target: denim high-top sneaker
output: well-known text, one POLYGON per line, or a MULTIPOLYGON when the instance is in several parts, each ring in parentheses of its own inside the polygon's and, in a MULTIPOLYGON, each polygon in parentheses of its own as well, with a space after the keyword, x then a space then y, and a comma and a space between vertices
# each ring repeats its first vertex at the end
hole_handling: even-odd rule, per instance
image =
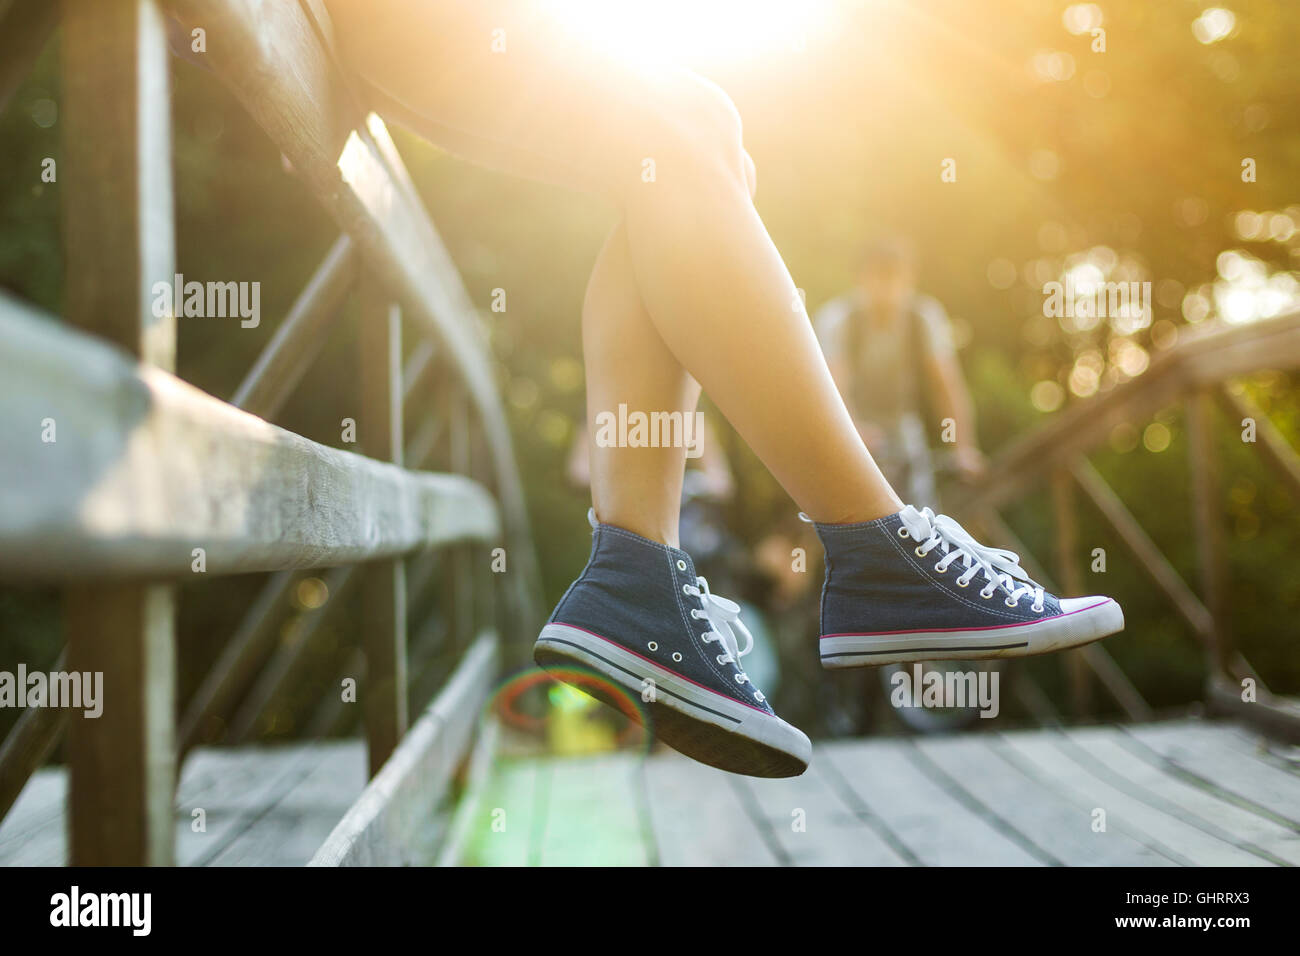
POLYGON ((803 774, 811 757, 811 743, 803 733, 779 718, 739 662, 754 644, 735 603, 710 593, 706 580, 697 576, 689 554, 614 526, 595 522, 594 513, 588 515, 594 531, 590 560, 580 577, 569 587, 536 641, 533 659, 556 677, 618 708, 617 692, 571 678, 573 671, 592 672, 624 689, 648 719, 654 736, 683 754, 720 769, 753 776, 782 777, 803 774))
POLYGON ((826 669, 929 660, 975 659, 1026 656, 1083 645, 1124 629, 1123 612, 1115 600, 1101 596, 1061 599, 1049 594, 1025 574, 1015 553, 978 544, 953 518, 908 506, 900 512, 865 523, 841 525, 814 524, 826 553, 826 574, 822 597, 820 655, 826 669))

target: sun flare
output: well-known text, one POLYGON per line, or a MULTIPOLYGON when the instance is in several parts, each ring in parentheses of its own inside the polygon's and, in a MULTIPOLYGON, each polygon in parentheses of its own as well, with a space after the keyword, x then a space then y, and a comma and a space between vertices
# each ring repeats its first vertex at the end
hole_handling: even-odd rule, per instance
POLYGON ((619 49, 624 54, 639 58, 666 58, 684 61, 738 61, 786 52, 799 53, 813 38, 829 29, 834 4, 829 0, 658 0, 654 4, 636 0, 553 0, 550 9, 574 31, 582 34, 594 43, 619 49))

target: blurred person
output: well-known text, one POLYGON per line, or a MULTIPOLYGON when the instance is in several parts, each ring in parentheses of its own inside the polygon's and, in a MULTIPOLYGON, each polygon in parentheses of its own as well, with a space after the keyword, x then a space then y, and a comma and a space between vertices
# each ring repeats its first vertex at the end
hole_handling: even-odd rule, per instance
POLYGON ((958 360, 948 317, 938 301, 917 291, 917 265, 911 247, 900 239, 885 238, 871 241, 860 258, 857 287, 820 308, 813 323, 834 379, 862 437, 888 480, 912 501, 937 502, 935 463, 928 436, 939 434, 944 420, 951 420, 953 437, 948 462, 960 478, 973 479, 984 473, 986 461, 977 444, 973 402, 958 360))
MULTIPOLYGON (((756 176, 734 104, 718 86, 671 62, 624 56, 565 24, 546 5, 520 0, 327 0, 342 57, 377 110, 442 147, 485 166, 605 196, 618 214, 588 284, 582 319, 589 427, 614 407, 691 415, 703 389, 814 524, 827 556, 819 641, 822 666, 836 668, 925 659, 937 641, 949 658, 1036 654, 1088 642, 1122 629, 1122 611, 1107 597, 1058 601, 1025 575, 1013 553, 985 547, 945 516, 903 503, 871 457, 832 379, 795 286, 753 203, 756 176)), ((535 643, 534 659, 562 679, 576 667, 606 678, 614 695, 639 694, 657 737, 682 753, 721 769, 758 776, 802 774, 812 754, 808 736, 781 719, 739 663, 737 606, 713 595, 677 539, 685 454, 681 446, 632 447, 616 443, 591 447, 593 545, 588 565, 565 593, 535 643)))

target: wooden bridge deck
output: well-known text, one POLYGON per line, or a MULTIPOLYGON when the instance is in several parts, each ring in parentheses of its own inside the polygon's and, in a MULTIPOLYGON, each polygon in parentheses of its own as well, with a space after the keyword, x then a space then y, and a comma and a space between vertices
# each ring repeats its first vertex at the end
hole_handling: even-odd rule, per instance
MULTIPOLYGON (((714 771, 665 750, 646 758, 627 752, 580 758, 499 759, 463 810, 458 862, 473 865, 1096 865, 1101 866, 1288 865, 1300 863, 1300 750, 1266 740, 1237 724, 1185 720, 1152 724, 832 742, 818 746, 809 773, 786 781, 755 780, 714 771), (1097 809, 1105 811, 1105 832, 1093 831, 1097 809)), ((190 865, 299 865, 307 861, 363 790, 366 766, 360 741, 278 747, 199 750, 185 767, 176 807, 178 862, 190 865), (192 828, 196 807, 206 813, 206 831, 192 828)), ((65 858, 63 817, 66 783, 63 771, 49 768, 34 776, 0 829, 0 865, 59 865, 65 858)))
POLYGON ((1237 725, 1184 721, 1171 723, 914 739, 895 738, 829 743, 817 747, 808 773, 780 782, 726 775, 670 753, 501 762, 477 802, 462 862, 483 865, 970 865, 1284 865, 1300 863, 1300 751, 1269 743, 1237 725), (1105 832, 1093 832, 1095 809, 1105 810, 1105 832))
MULTIPOLYGON (((367 773, 365 745, 358 740, 275 747, 198 749, 187 762, 176 794, 176 858, 179 865, 266 865, 293 866, 305 864, 365 788, 367 773), (196 831, 194 810, 204 810, 203 831, 196 831)), ((34 774, 0 828, 0 865, 31 866, 61 865, 67 861, 64 813, 68 779, 63 769, 47 768, 34 774)))

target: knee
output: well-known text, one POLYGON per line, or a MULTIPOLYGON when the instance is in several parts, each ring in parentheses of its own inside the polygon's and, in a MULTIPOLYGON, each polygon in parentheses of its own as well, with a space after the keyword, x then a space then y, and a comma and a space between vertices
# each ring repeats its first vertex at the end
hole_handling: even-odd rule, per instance
POLYGON ((657 176, 673 178, 723 175, 743 183, 752 197, 755 183, 753 162, 743 147, 741 117, 733 101, 720 87, 694 74, 678 73, 662 81, 655 93, 646 125, 644 167, 646 159, 653 160, 657 176))

